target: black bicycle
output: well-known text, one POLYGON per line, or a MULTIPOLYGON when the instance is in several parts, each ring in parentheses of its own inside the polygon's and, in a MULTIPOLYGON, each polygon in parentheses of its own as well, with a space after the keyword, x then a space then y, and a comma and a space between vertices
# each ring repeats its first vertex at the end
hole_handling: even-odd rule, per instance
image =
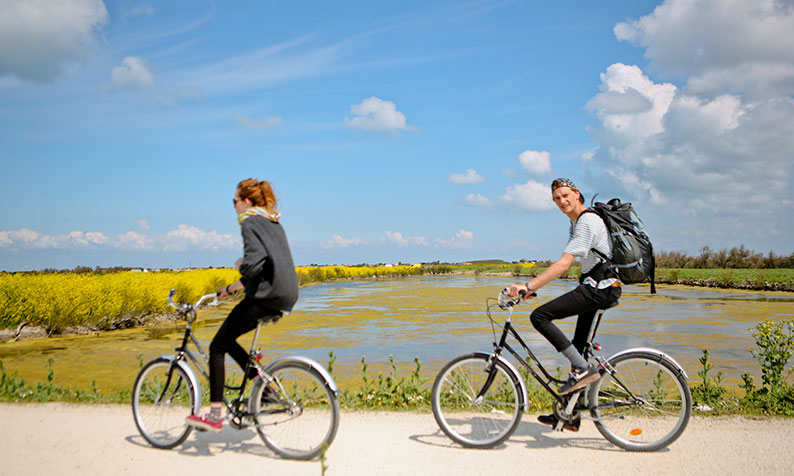
MULTIPOLYGON (((294 459, 311 459, 317 457, 334 440, 339 424, 340 412, 337 397, 338 388, 329 372, 310 358, 296 356, 279 359, 267 365, 263 365, 261 352, 255 347, 263 321, 259 321, 249 354, 249 360, 242 375, 248 375, 250 368, 256 369, 257 376, 253 380, 250 393, 246 394, 247 378, 238 386, 225 386, 227 391, 236 392, 236 396, 223 399, 229 413, 230 425, 237 429, 254 427, 267 446, 282 457, 294 459)), ((185 417, 199 412, 202 402, 201 389, 194 367, 208 381, 207 363, 209 359, 191 330, 196 318, 196 309, 203 301, 214 298, 211 305, 217 305, 217 294, 207 294, 192 305, 188 303, 178 306, 172 301, 175 291, 171 290, 168 301, 187 321, 183 339, 175 354, 156 358, 143 366, 137 377, 133 388, 132 407, 135 423, 144 439, 157 448, 170 449, 184 442, 194 428, 185 424, 185 417), (188 349, 190 342, 195 346, 198 356, 188 349)))
POLYGON ((504 289, 498 299, 490 298, 486 301, 486 313, 491 323, 494 336, 493 349, 489 352, 480 351, 457 357, 444 366, 436 378, 432 390, 432 410, 437 423, 446 435, 464 447, 491 448, 508 439, 516 430, 524 411, 529 409, 527 383, 513 364, 505 358, 502 351, 507 350, 521 365, 554 399, 553 412, 559 420, 555 429, 562 430, 564 424, 578 424, 579 419, 591 419, 604 437, 615 445, 630 451, 654 451, 667 447, 683 433, 691 416, 692 402, 686 371, 672 358, 663 352, 649 348, 632 348, 617 353, 607 358, 593 353, 601 348, 593 339, 606 309, 599 310, 595 315, 584 354, 585 359, 596 362, 601 374, 600 379, 581 389, 566 395, 559 395, 555 388, 565 382, 549 374, 510 322, 514 308, 522 298, 510 298, 504 289), (502 326, 492 318, 490 310, 496 306, 507 311, 507 318, 502 326), (509 336, 513 337, 527 353, 523 358, 507 341, 509 336), (501 336, 497 341, 497 326, 502 327, 501 336))

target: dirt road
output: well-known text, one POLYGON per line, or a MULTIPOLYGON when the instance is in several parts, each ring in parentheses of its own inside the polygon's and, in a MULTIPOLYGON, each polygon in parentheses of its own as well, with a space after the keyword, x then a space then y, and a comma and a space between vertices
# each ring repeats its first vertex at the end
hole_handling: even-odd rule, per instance
MULTIPOLYGON (((665 451, 649 454, 628 453, 615 447, 602 438, 591 422, 584 422, 579 433, 558 433, 535 422, 534 416, 525 416, 516 434, 503 446, 492 450, 462 449, 451 443, 438 429, 431 413, 343 412, 339 433, 326 457, 327 475, 493 475, 497 474, 538 475, 593 474, 599 475, 678 474, 709 475, 740 474, 790 475, 794 464, 794 419, 694 418, 682 437, 665 451)), ((80 406, 64 404, 0 404, 2 439, 0 446, 0 473, 10 475, 179 475, 249 475, 253 474, 320 475, 322 470, 320 461, 298 462, 279 459, 266 448, 252 430, 237 431, 227 427, 219 434, 193 433, 185 444, 173 450, 159 450, 149 447, 139 435, 128 406, 80 406)))

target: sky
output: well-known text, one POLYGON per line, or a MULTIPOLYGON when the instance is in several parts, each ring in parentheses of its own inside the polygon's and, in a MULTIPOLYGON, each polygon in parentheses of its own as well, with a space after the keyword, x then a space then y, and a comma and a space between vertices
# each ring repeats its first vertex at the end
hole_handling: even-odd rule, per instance
POLYGON ((792 174, 794 135, 794 0, 438 1, 266 1, 0 0, 0 270, 70 269, 77 266, 230 267, 241 254, 240 232, 231 200, 238 182, 251 177, 272 182, 296 265, 559 258, 567 240, 569 221, 552 203, 549 184, 555 177, 571 177, 589 201, 618 197, 635 205, 657 250, 697 253, 704 245, 716 250, 742 245, 761 253, 794 253, 792 174))

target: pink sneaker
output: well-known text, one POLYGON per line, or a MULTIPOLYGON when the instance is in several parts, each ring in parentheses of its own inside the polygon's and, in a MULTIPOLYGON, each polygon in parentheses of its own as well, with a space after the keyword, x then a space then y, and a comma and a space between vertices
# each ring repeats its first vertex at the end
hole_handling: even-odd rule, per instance
POLYGON ((223 424, 222 420, 217 421, 211 420, 209 414, 207 414, 202 417, 195 415, 189 415, 185 420, 187 425, 200 429, 212 432, 217 433, 221 432, 223 424))

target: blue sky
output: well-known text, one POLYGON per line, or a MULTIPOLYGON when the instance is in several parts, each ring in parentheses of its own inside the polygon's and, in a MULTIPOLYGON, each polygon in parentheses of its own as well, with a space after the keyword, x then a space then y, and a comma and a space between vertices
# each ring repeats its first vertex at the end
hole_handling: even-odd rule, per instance
POLYGON ((552 204, 547 183, 558 175, 573 178, 587 197, 620 197, 635 204, 657 249, 695 253, 704 245, 719 249, 743 244, 763 253, 791 254, 794 202, 791 185, 794 141, 794 6, 790 1, 748 0, 561 2, 518 1, 282 2, 0 0, 0 240, 0 270, 23 270, 85 266, 231 266, 242 250, 231 200, 237 182, 250 176, 273 182, 296 263, 341 264, 492 259, 556 259, 567 240, 567 220, 552 204))

